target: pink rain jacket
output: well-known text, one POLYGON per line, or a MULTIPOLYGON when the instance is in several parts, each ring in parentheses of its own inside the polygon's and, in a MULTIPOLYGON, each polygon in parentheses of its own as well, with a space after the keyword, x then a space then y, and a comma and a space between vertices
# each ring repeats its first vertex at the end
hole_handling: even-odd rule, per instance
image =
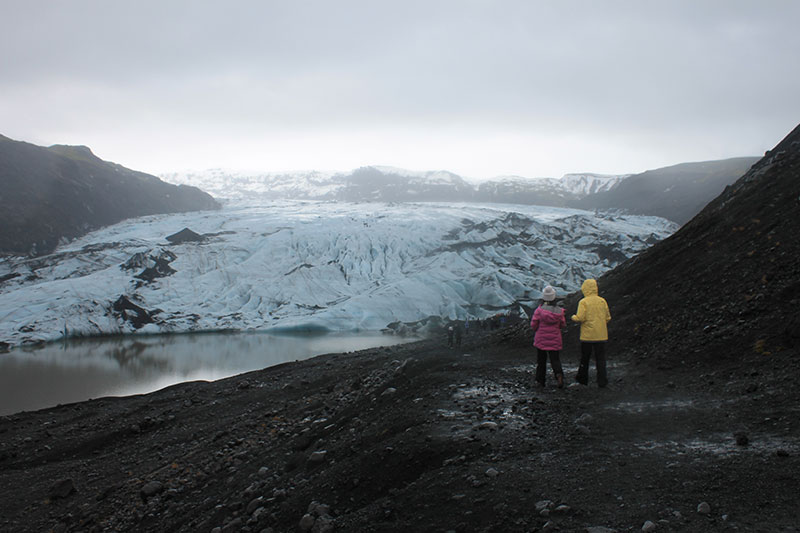
POLYGON ((562 349, 562 342, 561 329, 566 326, 566 322, 564 313, 564 309, 551 305, 542 305, 534 311, 531 321, 531 327, 535 332, 534 343, 534 347, 547 351, 558 351, 562 349))

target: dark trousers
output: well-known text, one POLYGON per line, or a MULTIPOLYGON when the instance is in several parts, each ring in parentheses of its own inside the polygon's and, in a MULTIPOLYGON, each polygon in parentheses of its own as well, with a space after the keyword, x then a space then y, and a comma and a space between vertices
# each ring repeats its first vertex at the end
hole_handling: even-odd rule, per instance
POLYGON ((580 364, 576 378, 576 381, 584 385, 588 385, 588 373, 591 356, 593 351, 595 358, 595 363, 597 375, 597 382, 599 387, 605 387, 608 382, 606 367, 605 342, 581 342, 581 355, 580 364))
POLYGON ((555 376, 563 375, 562 366, 560 360, 560 351, 546 351, 537 348, 537 357, 536 380, 543 385, 545 383, 546 371, 546 367, 548 356, 549 354, 550 364, 555 376))

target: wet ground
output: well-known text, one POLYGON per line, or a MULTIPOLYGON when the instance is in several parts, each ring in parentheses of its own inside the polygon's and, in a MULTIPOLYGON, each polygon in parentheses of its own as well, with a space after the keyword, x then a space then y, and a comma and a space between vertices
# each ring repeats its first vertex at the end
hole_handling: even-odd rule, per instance
POLYGON ((662 531, 798 531, 797 482, 800 465, 797 365, 791 354, 776 354, 753 374, 715 365, 712 372, 690 365, 662 371, 635 355, 610 351, 610 387, 584 386, 573 384, 578 354, 569 344, 563 355, 568 386, 558 390, 549 373, 545 389, 533 387, 534 353, 518 332, 502 331, 468 339, 457 351, 432 341, 315 358, 209 383, 188 383, 140 397, 98 400, 0 419, 0 531, 297 531, 641 531, 644 525, 662 531))

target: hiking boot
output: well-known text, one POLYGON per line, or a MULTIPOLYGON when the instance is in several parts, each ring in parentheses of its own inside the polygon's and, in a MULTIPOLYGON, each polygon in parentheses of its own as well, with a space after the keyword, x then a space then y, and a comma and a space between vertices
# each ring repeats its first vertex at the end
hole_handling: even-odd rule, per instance
POLYGON ((564 382, 563 375, 560 374, 556 376, 557 382, 557 386, 560 390, 561 389, 564 387, 564 382))

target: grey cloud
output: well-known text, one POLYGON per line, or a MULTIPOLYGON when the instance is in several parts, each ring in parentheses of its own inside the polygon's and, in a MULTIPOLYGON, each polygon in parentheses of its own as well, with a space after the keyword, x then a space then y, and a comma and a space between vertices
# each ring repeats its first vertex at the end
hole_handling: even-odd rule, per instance
POLYGON ((687 129, 716 135, 746 124, 753 135, 789 128, 800 109, 795 97, 800 87, 800 72, 794 66, 800 38, 792 23, 800 18, 800 3, 788 0, 761 3, 734 0, 676 1, 480 1, 476 0, 340 1, 145 1, 141 2, 6 0, 0 26, 0 46, 14 53, 0 55, 0 119, 15 119, 27 105, 62 121, 61 130, 75 129, 73 116, 55 106, 70 106, 89 115, 96 107, 99 122, 112 115, 121 123, 162 120, 164 129, 177 122, 212 131, 271 134, 282 127, 312 132, 318 129, 388 127, 418 128, 464 126, 464 131, 526 130, 541 135, 553 129, 591 134, 605 130, 621 138, 657 129, 672 137, 687 129))

